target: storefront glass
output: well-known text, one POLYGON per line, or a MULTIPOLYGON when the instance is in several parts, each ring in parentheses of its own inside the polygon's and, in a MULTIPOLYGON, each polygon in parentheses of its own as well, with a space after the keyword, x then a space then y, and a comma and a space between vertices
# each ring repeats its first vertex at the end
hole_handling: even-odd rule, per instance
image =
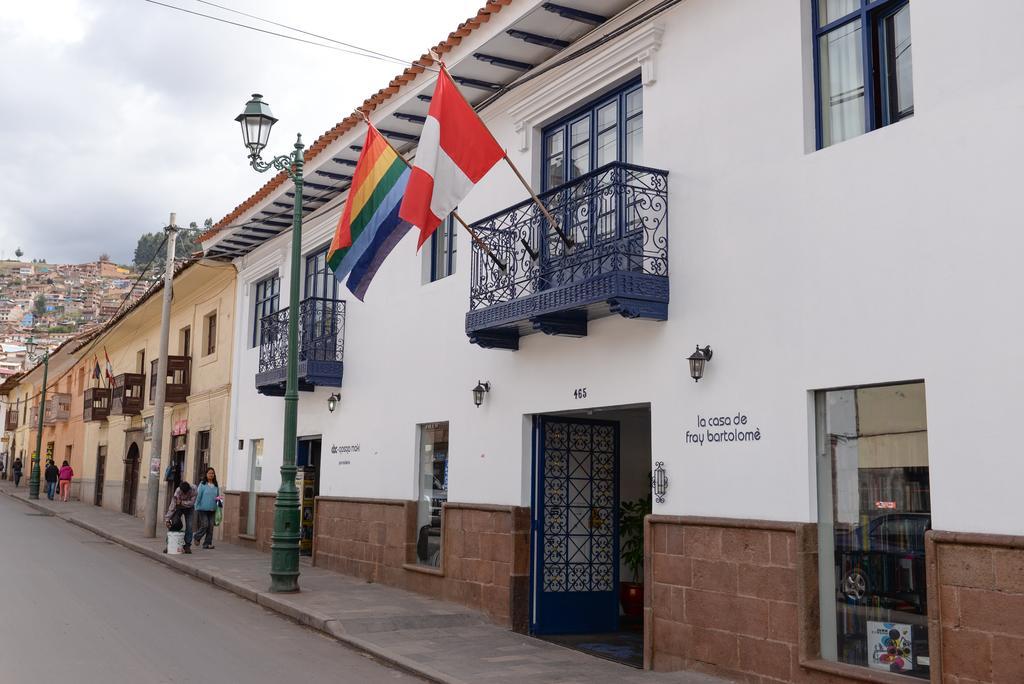
POLYGON ((923 382, 819 392, 816 397, 819 516, 819 569, 821 606, 822 656, 826 659, 927 679, 929 671, 924 535, 931 528, 925 390, 923 382))
POLYGON ((448 422, 436 422, 419 425, 420 437, 420 446, 418 464, 419 493, 418 497, 416 558, 417 563, 436 567, 440 565, 442 546, 441 512, 443 504, 447 501, 448 479, 448 422))

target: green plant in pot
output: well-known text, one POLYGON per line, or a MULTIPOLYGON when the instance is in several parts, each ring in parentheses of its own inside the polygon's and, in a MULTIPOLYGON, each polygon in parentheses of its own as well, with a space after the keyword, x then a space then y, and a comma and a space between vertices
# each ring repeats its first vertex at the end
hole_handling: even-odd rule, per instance
POLYGON ((621 581, 620 586, 620 599, 624 615, 628 617, 638 617, 642 615, 644 602, 643 583, 644 555, 644 517, 652 512, 652 496, 649 494, 636 500, 620 502, 619 515, 620 553, 623 562, 632 576, 632 581, 621 581))

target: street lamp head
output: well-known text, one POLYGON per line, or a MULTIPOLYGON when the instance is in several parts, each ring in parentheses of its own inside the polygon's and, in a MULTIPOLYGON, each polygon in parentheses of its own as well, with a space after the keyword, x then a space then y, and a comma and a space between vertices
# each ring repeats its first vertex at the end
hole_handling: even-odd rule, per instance
POLYGON ((35 353, 37 348, 37 344, 34 339, 31 335, 25 342, 25 347, 26 351, 29 356, 33 356, 35 353))
POLYGON ((267 144, 272 126, 277 120, 273 115, 268 104, 263 101, 261 94, 253 94, 252 99, 248 101, 243 112, 234 119, 240 123, 245 146, 249 149, 251 157, 258 157, 267 144))

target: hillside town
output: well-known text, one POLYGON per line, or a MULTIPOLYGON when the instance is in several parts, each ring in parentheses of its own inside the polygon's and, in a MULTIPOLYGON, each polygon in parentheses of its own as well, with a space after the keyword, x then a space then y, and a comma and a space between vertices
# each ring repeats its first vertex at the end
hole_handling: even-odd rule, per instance
POLYGON ((28 369, 24 343, 31 337, 43 349, 54 349, 70 339, 85 333, 113 317, 118 311, 136 301, 152 284, 152 278, 139 278, 132 268, 115 264, 106 257, 92 262, 77 264, 49 264, 45 260, 33 261, 10 260, 0 262, 0 381, 28 369))
MULTIPOLYGON (((389 26, 358 22, 357 3, 323 3, 317 34, 290 26, 309 19, 284 2, 281 21, 211 3, 165 2, 135 8, 152 23, 143 43, 165 32, 200 55, 174 55, 173 100, 160 100, 154 127, 174 150, 138 173, 174 177, 190 216, 215 216, 201 225, 178 220, 175 206, 154 208, 130 268, 104 257, 84 264, 0 261, 0 574, 7 586, 0 630, 0 682, 135 682, 424 681, 466 684, 901 684, 1019 684, 1024 681, 1024 465, 1009 429, 1023 412, 1019 150, 1024 149, 1023 2, 992 0, 976 7, 947 0, 481 0, 469 18, 426 36, 424 4, 392 0, 389 26), (358 68, 328 70, 291 100, 269 91, 240 39, 214 59, 200 28, 267 42, 293 38, 322 59, 385 62, 389 76, 349 97, 358 68), (189 82, 221 69, 238 81, 228 109, 222 88, 189 82), (178 160, 195 128, 205 163, 178 160), (376 45, 374 51, 323 37, 329 32, 376 45)), ((168 55, 148 52, 140 72, 157 79, 168 55)))

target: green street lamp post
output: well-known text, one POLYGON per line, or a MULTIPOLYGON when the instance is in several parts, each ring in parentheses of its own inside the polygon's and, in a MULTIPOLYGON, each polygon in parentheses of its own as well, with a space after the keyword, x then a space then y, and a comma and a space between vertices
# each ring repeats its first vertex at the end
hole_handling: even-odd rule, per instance
POLYGON ((250 165, 260 173, 273 169, 287 173, 294 183, 295 191, 291 252, 286 390, 285 395, 284 439, 281 481, 275 503, 274 527, 271 539, 271 592, 298 592, 300 524, 299 496, 295 483, 296 468, 295 463, 298 397, 298 334, 302 212, 304 147, 299 133, 292 154, 274 157, 270 162, 264 162, 260 156, 268 141, 271 128, 277 120, 259 94, 254 94, 242 113, 235 119, 241 126, 244 142, 249 151, 250 165))
MULTIPOLYGON (((49 353, 47 349, 43 355, 43 379, 39 405, 36 447, 33 457, 29 483, 29 499, 39 500, 40 480, 40 457, 42 446, 46 396, 46 388, 48 380, 48 365, 49 353)), ((35 355, 37 344, 32 336, 26 342, 26 351, 30 357, 35 355)))

